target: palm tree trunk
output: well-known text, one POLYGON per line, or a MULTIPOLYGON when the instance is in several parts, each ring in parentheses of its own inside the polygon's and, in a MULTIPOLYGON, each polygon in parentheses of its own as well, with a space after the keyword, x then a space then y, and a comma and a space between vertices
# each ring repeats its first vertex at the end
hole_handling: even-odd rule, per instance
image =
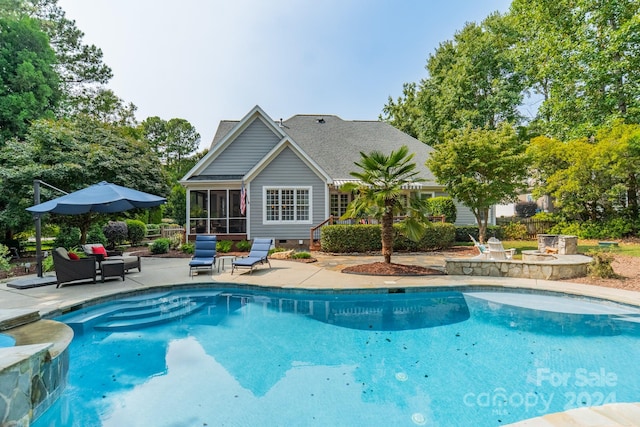
POLYGON ((391 258, 393 250, 394 231, 393 228, 393 211, 392 206, 387 206, 384 213, 382 217, 381 231, 382 245, 382 254, 384 258, 384 263, 391 263, 391 258))

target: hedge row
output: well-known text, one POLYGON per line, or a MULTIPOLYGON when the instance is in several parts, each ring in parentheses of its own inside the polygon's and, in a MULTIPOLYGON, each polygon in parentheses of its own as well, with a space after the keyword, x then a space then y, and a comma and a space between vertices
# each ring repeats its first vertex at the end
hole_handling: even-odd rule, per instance
MULTIPOLYGON (((324 252, 341 253, 381 251, 381 227, 377 225, 328 225, 321 228, 321 247, 324 252)), ((394 250, 417 251, 425 251, 441 249, 452 246, 456 235, 455 226, 448 223, 435 223, 429 225, 423 238, 418 242, 414 242, 401 235, 395 225, 396 234, 394 242, 394 250)))

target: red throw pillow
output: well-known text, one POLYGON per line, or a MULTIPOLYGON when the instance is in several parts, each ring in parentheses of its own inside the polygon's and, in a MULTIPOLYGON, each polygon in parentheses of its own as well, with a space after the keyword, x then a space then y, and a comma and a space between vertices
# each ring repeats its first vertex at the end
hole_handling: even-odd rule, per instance
POLYGON ((76 253, 70 252, 69 251, 68 255, 71 260, 78 260, 80 259, 78 255, 76 253))
POLYGON ((93 246, 92 249, 93 254, 102 255, 105 259, 107 256, 106 249, 102 246, 93 246))

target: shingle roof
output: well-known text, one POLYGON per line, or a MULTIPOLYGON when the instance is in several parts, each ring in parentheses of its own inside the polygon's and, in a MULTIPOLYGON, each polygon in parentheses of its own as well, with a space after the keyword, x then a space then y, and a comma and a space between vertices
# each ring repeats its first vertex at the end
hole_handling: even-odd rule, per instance
MULTIPOLYGON (((424 184, 435 184, 434 176, 424 164, 433 149, 427 145, 382 121, 348 121, 334 115, 296 115, 283 122, 281 128, 300 148, 335 180, 351 179, 350 172, 358 169, 353 163, 360 160, 360 152, 368 153, 377 150, 387 154, 403 145, 408 146, 410 152, 415 154, 413 159, 422 178, 427 180, 424 184)), ((239 121, 221 121, 211 145, 211 149, 224 138, 239 121)), ((278 120, 275 125, 280 125, 278 120)))
POLYGON ((429 182, 435 183, 434 176, 424 164, 433 149, 427 145, 382 121, 346 121, 334 115, 296 115, 284 121, 282 129, 320 166, 334 179, 347 179, 351 178, 349 173, 358 169, 353 163, 360 160, 360 152, 369 153, 375 150, 388 154, 404 145, 408 146, 410 152, 415 154, 413 159, 421 176, 429 182))

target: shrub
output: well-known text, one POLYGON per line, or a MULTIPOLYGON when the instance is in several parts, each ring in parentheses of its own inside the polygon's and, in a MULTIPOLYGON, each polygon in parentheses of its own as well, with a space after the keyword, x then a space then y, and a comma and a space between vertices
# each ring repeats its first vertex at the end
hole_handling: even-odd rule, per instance
POLYGON ((533 216, 537 213, 538 207, 535 202, 520 202, 515 205, 516 216, 524 218, 528 218, 533 216))
POLYGON ((620 276, 614 272, 613 268, 611 264, 614 260, 613 254, 597 251, 591 251, 586 254, 593 258, 592 262, 588 265, 588 272, 590 276, 598 278, 619 278, 620 276))
POLYGON ((404 250, 416 252, 419 251, 426 251, 437 250, 452 246, 455 240, 455 225, 448 223, 435 223, 428 226, 423 236, 419 241, 415 242, 401 235, 397 226, 393 225, 396 230, 396 235, 394 239, 394 250, 404 250))
POLYGON ((229 240, 219 240, 221 241, 217 241, 216 248, 217 252, 224 253, 226 253, 230 252, 233 242, 229 240))
POLYGON ((0 244, 0 270, 3 271, 8 271, 11 269, 10 260, 9 262, 10 256, 10 252, 8 247, 2 244, 0 244))
POLYGON ((143 221, 135 220, 131 220, 129 219, 125 221, 127 228, 128 235, 128 239, 131 245, 135 246, 139 245, 146 236, 147 230, 146 226, 143 221))
POLYGON ((170 248, 175 250, 181 247, 183 243, 183 237, 182 233, 174 233, 168 238, 167 239, 169 240, 170 248))
POLYGON ((341 253, 377 251, 381 250, 381 229, 379 225, 328 225, 321 228, 321 247, 323 251, 328 252, 341 253))
POLYGON ((93 224, 87 233, 86 243, 99 243, 106 247, 107 244, 107 240, 102 229, 102 226, 98 224, 93 224))
POLYGON ((113 248, 117 245, 122 244, 126 240, 128 236, 128 232, 126 223, 121 221, 109 221, 108 224, 103 227, 104 234, 107 239, 109 248, 113 248))
POLYGON ((528 231, 526 225, 521 223, 516 222, 512 222, 503 226, 502 226, 504 238, 508 240, 527 240, 529 236, 528 231))
POLYGON ((167 253, 169 252, 170 244, 170 239, 166 238, 160 238, 156 240, 151 244, 150 248, 150 252, 153 254, 160 254, 167 253))
POLYGON ((591 221, 577 222, 569 222, 563 221, 558 223, 551 228, 550 234, 557 234, 574 235, 580 238, 587 239, 619 239, 633 234, 636 227, 633 221, 621 218, 616 218, 602 222, 591 221))
POLYGON ((451 223, 455 223, 457 216, 457 209, 455 203, 451 197, 441 196, 437 196, 439 197, 434 197, 427 200, 427 205, 429 214, 434 216, 443 215, 445 216, 445 221, 451 223))
POLYGON ((79 228, 75 227, 63 226, 60 231, 54 242, 54 247, 63 247, 69 249, 79 246, 81 242, 81 232, 79 228))
POLYGON ((42 266, 43 272, 49 272, 54 270, 53 256, 49 256, 45 258, 44 258, 42 262, 42 266))
POLYGON ((296 259, 309 259, 311 258, 311 254, 308 252, 294 252, 291 257, 291 258, 296 259))
POLYGON ((180 250, 184 253, 189 254, 193 254, 195 250, 195 244, 191 242, 189 242, 181 245, 180 250))
MULTIPOLYGON (((324 252, 343 253, 357 252, 361 253, 381 250, 381 227, 377 225, 332 225, 321 227, 321 247, 324 252)), ((397 235, 394 240, 394 250, 422 251, 433 250, 451 246, 454 242, 455 232, 455 225, 447 223, 435 223, 428 226, 425 234, 420 241, 414 242, 400 234, 398 225, 393 225, 397 235)))
POLYGON ((270 248, 269 253, 268 251, 269 255, 273 254, 274 253, 287 251, 285 250, 288 250, 282 247, 275 247, 271 249, 270 248))
POLYGON ((237 249, 242 252, 246 252, 250 251, 252 244, 246 240, 240 240, 236 245, 237 249))

